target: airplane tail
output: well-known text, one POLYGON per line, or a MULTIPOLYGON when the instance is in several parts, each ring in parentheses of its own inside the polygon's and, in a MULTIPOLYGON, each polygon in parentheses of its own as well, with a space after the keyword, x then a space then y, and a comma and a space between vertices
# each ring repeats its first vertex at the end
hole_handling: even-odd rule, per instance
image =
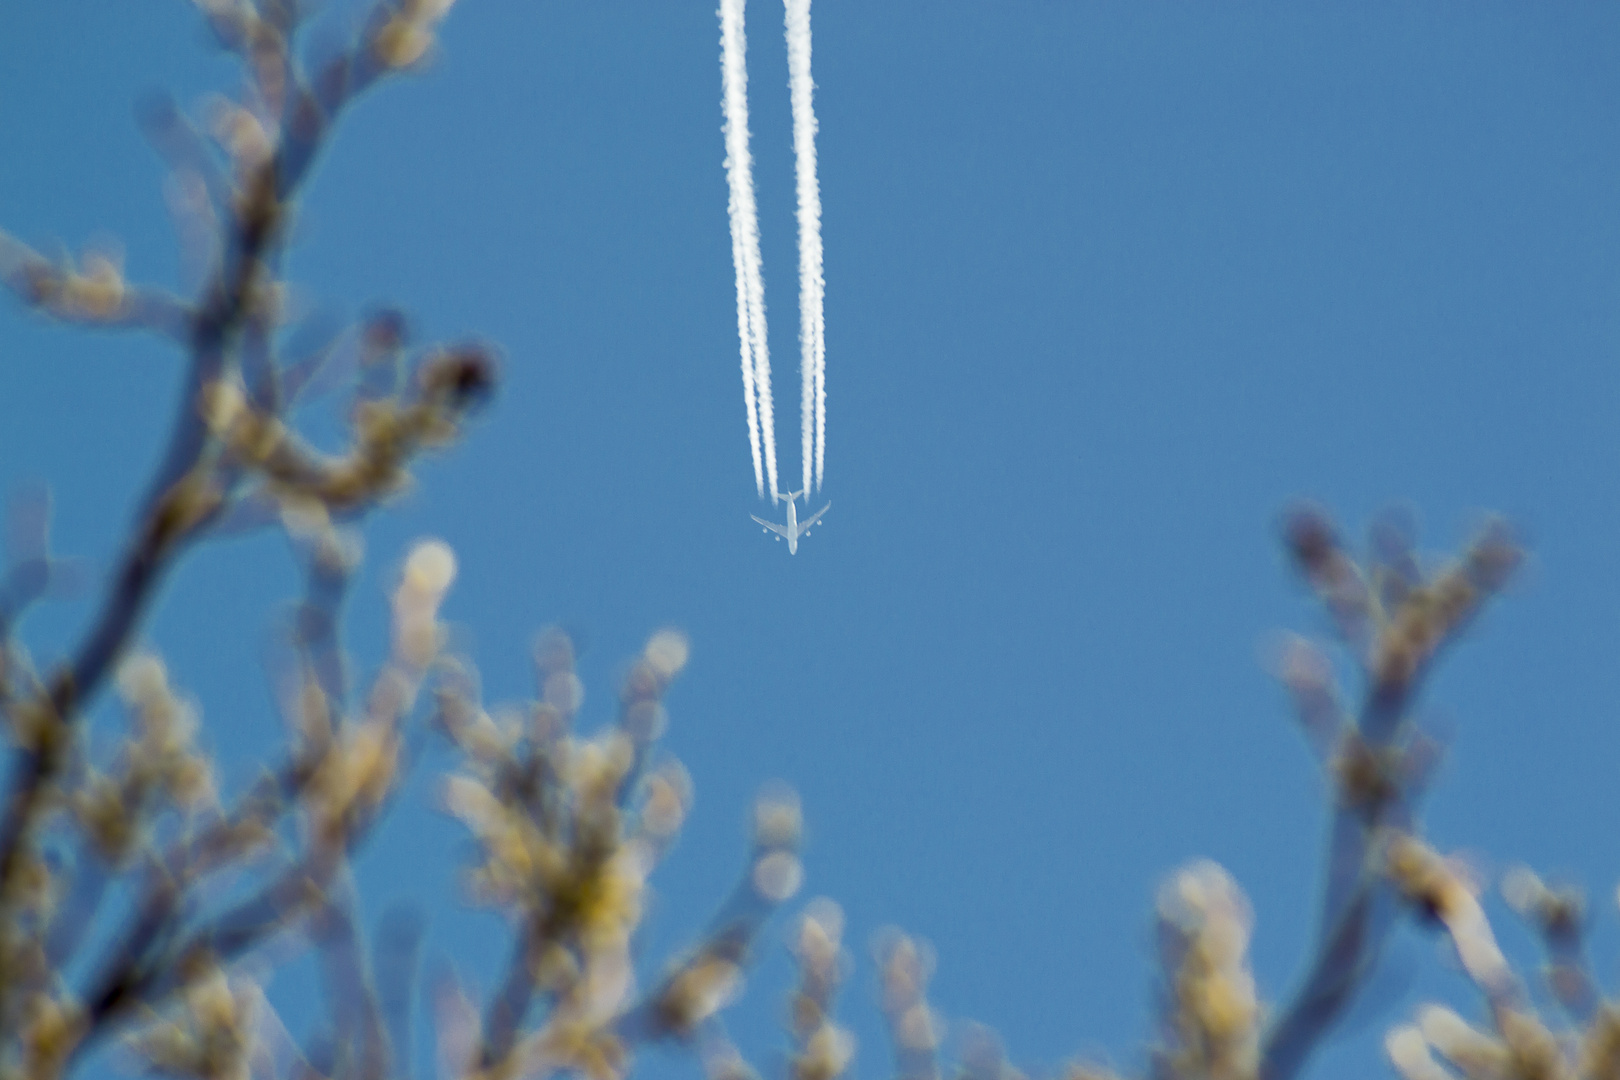
POLYGON ((797 497, 804 495, 806 491, 802 490, 797 492, 790 492, 786 493, 778 492, 776 494, 779 498, 790 502, 794 501, 797 497))

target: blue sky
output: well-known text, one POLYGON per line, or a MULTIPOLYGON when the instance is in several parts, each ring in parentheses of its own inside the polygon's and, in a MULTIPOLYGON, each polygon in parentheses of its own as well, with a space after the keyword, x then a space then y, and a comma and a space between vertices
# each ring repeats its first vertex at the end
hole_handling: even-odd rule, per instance
MULTIPOLYGON (((1290 990, 1312 931, 1324 818, 1316 768, 1259 656, 1278 629, 1328 629, 1281 561, 1275 524, 1294 498, 1319 500, 1357 537, 1381 506, 1411 505, 1429 551, 1455 550, 1488 511, 1504 512, 1530 541, 1532 564, 1442 666, 1422 704, 1453 740, 1424 816, 1434 841, 1496 870, 1521 860, 1587 884, 1598 899, 1600 971, 1620 940, 1609 896, 1620 869, 1611 780, 1620 749, 1620 503, 1615 486, 1620 370, 1620 10, 1599 3, 1141 3, 1134 0, 819 0, 813 10, 827 286, 827 523, 792 557, 759 534, 739 379, 713 2, 462 0, 427 73, 377 89, 345 118, 303 204, 289 276, 302 295, 352 314, 380 300, 402 305, 422 339, 479 335, 504 350, 503 393, 468 442, 420 469, 420 484, 368 530, 369 575, 352 602, 350 645, 363 661, 381 656, 384 583, 414 536, 445 537, 463 568, 447 608, 497 700, 528 693, 527 645, 541 625, 564 623, 583 643, 588 717, 608 718, 615 673, 656 627, 689 631, 694 659, 672 696, 669 746, 693 773, 697 809, 658 883, 646 952, 651 965, 690 936, 742 866, 748 800, 771 777, 797 786, 808 818, 807 891, 843 904, 856 963, 843 1013, 861 1040, 856 1076, 887 1072, 866 941, 892 923, 936 943, 938 1008, 997 1027, 1018 1063, 1045 1069, 1080 1051, 1135 1069, 1151 1022, 1150 901, 1163 876, 1196 856, 1216 858, 1245 886, 1256 909, 1255 972, 1273 1002, 1290 990)), ((165 87, 187 103, 236 81, 186 5, 24 4, 0 3, 0 225, 42 250, 119 236, 131 279, 173 285, 179 272, 161 201, 162 167, 131 119, 140 94, 165 87)), ((181 365, 160 341, 57 328, 0 301, 0 489, 46 479, 58 497, 58 547, 106 568, 159 446, 181 365)), ((280 736, 259 665, 273 612, 297 587, 285 546, 261 537, 210 546, 174 577, 147 634, 205 708, 209 741, 238 782, 280 736)), ((792 158, 780 5, 750 3, 752 120, 785 477, 798 476, 792 158)), ((370 911, 411 896, 430 914, 434 947, 487 980, 504 948, 494 918, 458 906, 459 828, 433 812, 433 755, 359 864, 370 911)), ((1432 995, 1475 1004, 1430 939, 1398 936, 1375 1013, 1316 1063, 1321 1077, 1376 1075, 1383 1027, 1432 995)), ((776 937, 734 1031, 759 1065, 773 1063, 786 966, 776 937)), ((89 611, 81 601, 42 611, 26 628, 36 655, 57 655, 89 611)), ((1528 955, 1502 904, 1503 935, 1528 955)))

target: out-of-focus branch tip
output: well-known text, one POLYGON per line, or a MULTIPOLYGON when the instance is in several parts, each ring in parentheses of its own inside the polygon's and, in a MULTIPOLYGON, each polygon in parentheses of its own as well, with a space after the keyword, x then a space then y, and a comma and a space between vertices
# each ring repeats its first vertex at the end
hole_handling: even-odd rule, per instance
POLYGON ((447 14, 454 0, 401 0, 376 30, 372 40, 372 46, 380 60, 388 67, 397 69, 411 67, 422 61, 434 44, 437 25, 447 14))
POLYGON ((1159 1067, 1168 1077, 1246 1080, 1256 1075, 1259 1063, 1261 1011, 1247 953, 1253 917, 1247 899, 1234 880, 1216 863, 1201 860, 1176 874, 1160 890, 1158 905, 1160 948, 1164 982, 1163 1041, 1155 1056, 1159 1067))
POLYGON ((799 968, 798 985, 790 998, 790 1028, 797 1046, 788 1066, 793 1080, 833 1080, 844 1073, 854 1056, 855 1042, 852 1033, 833 1022, 832 1011, 845 960, 841 947, 844 914, 834 902, 821 898, 811 901, 800 918, 791 948, 799 968))

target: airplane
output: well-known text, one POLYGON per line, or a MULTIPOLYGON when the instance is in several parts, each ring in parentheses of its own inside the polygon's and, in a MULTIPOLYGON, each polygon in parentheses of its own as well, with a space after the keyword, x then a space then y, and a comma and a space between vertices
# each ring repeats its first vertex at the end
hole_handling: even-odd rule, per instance
POLYGON ((801 492, 777 493, 778 497, 786 500, 786 526, 777 524, 752 515, 753 520, 762 525, 766 530, 778 534, 778 539, 787 539, 790 554, 795 554, 799 538, 808 534, 809 530, 830 507, 830 502, 801 524, 797 518, 795 499, 807 493, 801 492))

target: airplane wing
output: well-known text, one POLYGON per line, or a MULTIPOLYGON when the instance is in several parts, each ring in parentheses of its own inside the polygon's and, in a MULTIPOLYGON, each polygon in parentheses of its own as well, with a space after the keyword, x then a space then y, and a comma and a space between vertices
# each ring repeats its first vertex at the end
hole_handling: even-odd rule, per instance
POLYGON ((776 523, 765 520, 753 515, 749 515, 752 519, 766 528, 766 529, 776 533, 780 536, 787 537, 788 533, 784 526, 776 523))
POLYGON ((830 502, 809 518, 800 523, 799 530, 801 535, 807 532, 811 526, 815 524, 830 507, 830 502))

